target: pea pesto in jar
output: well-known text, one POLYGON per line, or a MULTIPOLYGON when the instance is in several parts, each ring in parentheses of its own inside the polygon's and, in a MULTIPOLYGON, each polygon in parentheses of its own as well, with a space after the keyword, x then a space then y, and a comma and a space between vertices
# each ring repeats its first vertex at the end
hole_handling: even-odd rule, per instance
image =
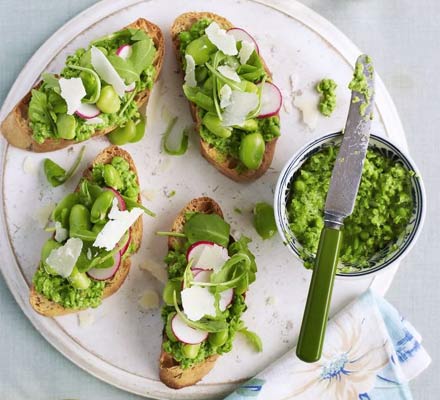
MULTIPOLYGON (((383 155, 377 150, 369 149, 365 160, 362 177, 353 213, 345 219, 343 229, 343 242, 340 254, 340 260, 345 266, 338 272, 350 272, 354 270, 350 265, 355 264, 361 268, 367 268, 369 259, 376 253, 393 244, 404 231, 410 220, 413 209, 413 199, 411 193, 411 180, 412 172, 407 170, 399 163, 383 155)), ((325 202, 333 167, 337 154, 338 149, 332 146, 321 150, 310 157, 301 167, 292 180, 290 196, 287 207, 290 229, 304 249, 303 259, 307 268, 313 268, 313 262, 311 254, 316 254, 321 231, 324 226, 323 214, 325 202)))

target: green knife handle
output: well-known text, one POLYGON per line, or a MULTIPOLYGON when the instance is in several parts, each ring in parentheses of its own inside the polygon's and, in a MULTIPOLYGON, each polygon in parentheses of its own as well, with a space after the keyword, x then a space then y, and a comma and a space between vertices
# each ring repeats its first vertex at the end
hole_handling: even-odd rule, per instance
POLYGON ((309 290, 297 347, 296 352, 298 358, 306 362, 314 362, 319 360, 321 356, 328 316, 336 268, 338 263, 339 253, 342 241, 342 232, 338 229, 325 226, 321 233, 319 245, 309 290))

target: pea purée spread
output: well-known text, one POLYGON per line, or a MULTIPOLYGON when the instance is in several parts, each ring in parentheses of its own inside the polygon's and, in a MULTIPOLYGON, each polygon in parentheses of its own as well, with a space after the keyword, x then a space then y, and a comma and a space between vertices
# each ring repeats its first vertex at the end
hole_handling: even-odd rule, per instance
MULTIPOLYGON (((391 246, 404 231, 411 217, 413 208, 413 201, 411 193, 411 178, 413 172, 409 171, 400 164, 391 159, 380 154, 377 150, 369 149, 367 153, 360 185, 354 210, 351 216, 346 218, 343 226, 344 238, 340 254, 340 259, 345 266, 339 268, 339 272, 351 272, 358 269, 368 268, 368 261, 375 254, 389 245, 391 246), (355 270, 353 263, 357 266, 355 270)), ((288 204, 288 216, 291 230, 304 249, 304 256, 305 266, 310 269, 313 265, 310 254, 316 254, 321 231, 324 225, 323 213, 325 202, 333 167, 337 154, 337 148, 332 146, 325 148, 311 156, 303 165, 293 178, 290 197, 288 204)))

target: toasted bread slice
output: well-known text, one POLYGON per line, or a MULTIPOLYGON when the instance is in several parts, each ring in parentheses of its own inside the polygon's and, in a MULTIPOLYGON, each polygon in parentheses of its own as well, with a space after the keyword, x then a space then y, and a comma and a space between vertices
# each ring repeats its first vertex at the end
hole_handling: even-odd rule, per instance
MULTIPOLYGON (((230 156, 226 157, 218 152, 215 148, 204 141, 200 137, 200 149, 201 153, 205 159, 224 175, 237 182, 247 182, 252 181, 262 176, 270 166, 272 162, 276 146, 277 138, 267 142, 262 162, 259 168, 255 170, 246 170, 245 172, 239 173, 236 168, 239 163, 238 160, 230 156)), ((171 28, 171 35, 175 51, 179 64, 182 65, 182 61, 180 51, 180 46, 179 33, 188 29, 198 20, 206 18, 217 22, 219 26, 226 30, 234 27, 232 23, 225 18, 216 14, 209 12, 189 12, 183 14, 176 18, 171 28)), ((193 119, 196 125, 196 131, 200 131, 201 121, 198 114, 198 108, 190 101, 190 108, 193 119)), ((267 75, 271 77, 271 73, 262 59, 267 75)))
MULTIPOLYGON (((204 362, 197 364, 190 368, 182 369, 177 361, 169 354, 162 349, 159 362, 159 372, 160 380, 170 388, 179 389, 188 386, 194 385, 210 372, 219 356, 215 355, 208 357, 204 362)), ((172 227, 172 232, 183 232, 183 228, 185 224, 185 214, 188 212, 196 212, 210 214, 216 214, 223 218, 223 214, 221 209, 217 202, 208 197, 200 197, 192 200, 183 208, 175 220, 172 227)), ((173 237, 168 237, 168 246, 169 250, 176 249, 179 243, 179 238, 173 237)))
MULTIPOLYGON (((30 289, 30 303, 34 310, 40 314, 45 316, 52 317, 78 312, 79 310, 67 309, 60 305, 48 299, 41 294, 36 292, 33 284, 30 289)), ((90 176, 92 167, 97 164, 105 164, 110 163, 114 156, 118 156, 124 158, 129 164, 131 170, 137 174, 136 167, 132 158, 128 152, 116 146, 109 146, 96 156, 92 164, 89 168, 85 170, 83 176, 86 177, 90 176)), ((107 281, 102 298, 107 298, 118 290, 125 280, 130 269, 131 264, 130 257, 126 257, 119 268, 114 277, 107 281)), ((135 253, 141 244, 143 230, 142 215, 136 221, 130 228, 130 235, 131 239, 135 244, 135 253)), ((141 203, 141 196, 139 193, 137 202, 141 203)), ((138 178, 136 183, 140 184, 138 178)))
MULTIPOLYGON (((33 132, 29 124, 28 111, 31 95, 30 91, 12 110, 1 124, 1 132, 6 139, 12 146, 35 152, 47 152, 61 149, 79 142, 74 140, 56 139, 47 139, 41 144, 36 142, 32 136, 33 132)), ((153 63, 156 69, 155 82, 158 78, 162 67, 164 56, 164 39, 160 28, 156 25, 142 18, 138 19, 126 27, 144 30, 152 39, 157 50, 153 63)), ((136 95, 135 99, 138 107, 140 107, 148 101, 151 90, 144 90, 136 95)), ((112 126, 94 133, 93 137, 105 135, 114 130, 117 126, 112 126)), ((41 85, 40 81, 36 86, 41 85)))

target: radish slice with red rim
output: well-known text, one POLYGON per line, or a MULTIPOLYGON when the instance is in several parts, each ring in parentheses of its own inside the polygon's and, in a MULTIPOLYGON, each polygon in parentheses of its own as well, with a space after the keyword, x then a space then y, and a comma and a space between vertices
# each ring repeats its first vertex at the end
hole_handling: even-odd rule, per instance
POLYGON ((200 282, 205 283, 210 282, 211 273, 212 275, 213 271, 211 270, 193 270, 194 278, 194 282, 200 282), (198 271, 196 272, 194 274, 194 271, 198 271))
POLYGON ((122 45, 116 50, 116 55, 117 55, 123 59, 125 60, 131 56, 132 52, 132 48, 130 45, 126 44, 122 45))
POLYGON ((204 271, 206 270, 199 268, 192 268, 191 271, 193 272, 193 276, 196 276, 199 272, 204 271))
POLYGON ((75 112, 80 118, 85 119, 91 119, 97 117, 101 112, 94 104, 81 103, 77 110, 75 112))
POLYGON ((114 193, 114 194, 118 201, 118 206, 120 211, 125 211, 126 209, 126 204, 120 193, 116 190, 110 187, 105 187, 104 190, 108 190, 114 193))
MULTIPOLYGON (((196 269, 191 269, 192 274, 193 276, 193 280, 196 281, 196 278, 198 274, 205 271, 205 270, 198 268, 194 268, 196 269)), ((184 280, 182 280, 181 284, 181 288, 184 289, 185 289, 184 282, 184 280)))
POLYGON ((230 304, 231 304, 233 300, 234 292, 233 288, 230 288, 226 290, 221 292, 220 294, 219 307, 220 311, 225 311, 230 304))
POLYGON ((114 265, 108 268, 93 268, 88 271, 87 270, 87 275, 92 278, 96 280, 101 281, 110 279, 115 275, 119 268, 121 263, 121 254, 118 252, 114 254, 114 265))
POLYGON ((198 344, 206 340, 208 336, 208 332, 203 331, 201 330, 195 329, 187 325, 181 317, 177 313, 173 318, 171 322, 171 328, 173 333, 180 342, 187 344, 198 344))
MULTIPOLYGON (((128 235, 125 243, 119 252, 122 258, 126 252, 127 251, 131 241, 131 237, 130 230, 128 231, 128 235)), ((124 240, 124 239, 125 238, 121 239, 124 240)))
MULTIPOLYGON (((186 254, 186 259, 188 263, 189 263, 191 259, 193 259, 193 263, 195 263, 199 260, 200 256, 203 251, 205 247, 203 246, 213 246, 214 244, 213 242, 207 241, 198 241, 200 242, 196 242, 189 247, 186 254)), ((192 269, 205 269, 203 268, 197 268, 193 266, 192 269)))
POLYGON ((237 42, 245 40, 246 41, 253 43, 255 47, 255 51, 259 54, 259 48, 257 43, 255 39, 245 30, 244 29, 235 27, 228 30, 227 33, 233 36, 237 42))
POLYGON ((260 112, 257 118, 264 118, 274 116, 278 114, 281 108, 282 104, 282 95, 280 89, 274 84, 269 82, 265 82, 262 88, 261 103, 261 107, 260 112))

